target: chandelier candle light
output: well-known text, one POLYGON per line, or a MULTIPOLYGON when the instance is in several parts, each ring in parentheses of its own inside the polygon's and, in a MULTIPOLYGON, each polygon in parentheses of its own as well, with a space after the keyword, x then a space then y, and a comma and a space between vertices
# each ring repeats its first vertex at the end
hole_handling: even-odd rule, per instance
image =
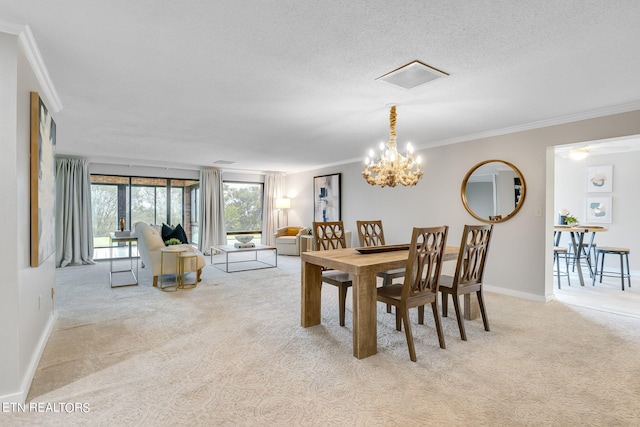
POLYGON ((420 168, 421 159, 419 155, 415 160, 413 157, 413 148, 409 142, 405 156, 402 155, 397 151, 395 125, 396 125, 396 106, 391 106, 390 117, 390 138, 386 146, 382 142, 380 145, 380 154, 378 158, 374 160, 375 155, 374 150, 370 150, 369 156, 365 160, 365 168, 362 174, 368 183, 372 185, 379 185, 383 187, 387 186, 394 187, 398 184, 406 186, 415 186, 424 173, 420 168))

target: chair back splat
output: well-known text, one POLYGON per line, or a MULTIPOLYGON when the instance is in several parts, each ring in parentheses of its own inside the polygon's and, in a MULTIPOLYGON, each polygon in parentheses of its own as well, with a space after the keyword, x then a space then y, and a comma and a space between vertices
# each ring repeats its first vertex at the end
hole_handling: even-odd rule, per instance
POLYGON ((414 228, 405 275, 404 287, 402 293, 402 299, 425 297, 427 299, 431 299, 433 293, 437 295, 442 262, 446 242, 448 227, 443 225, 443 228, 414 228))
POLYGON ((466 225, 463 235, 463 240, 460 247, 460 252, 457 263, 455 276, 454 287, 466 286, 479 284, 483 281, 486 256, 488 252, 490 239, 493 225, 481 226, 472 226, 466 225))
POLYGON ((342 249, 347 247, 344 228, 342 221, 335 221, 333 222, 313 222, 314 235, 315 237, 316 250, 342 249))
POLYGON ((454 276, 442 276, 440 284, 440 291, 442 295, 442 302, 443 318, 448 316, 448 295, 452 296, 458 324, 462 341, 467 339, 459 303, 459 296, 472 293, 476 293, 485 330, 490 330, 485 308, 482 287, 485 268, 489 245, 493 230, 493 225, 465 225, 464 229, 454 276))
POLYGON ((369 221, 357 221, 358 234, 359 238, 359 243, 361 247, 380 246, 386 245, 381 220, 371 220, 369 221))

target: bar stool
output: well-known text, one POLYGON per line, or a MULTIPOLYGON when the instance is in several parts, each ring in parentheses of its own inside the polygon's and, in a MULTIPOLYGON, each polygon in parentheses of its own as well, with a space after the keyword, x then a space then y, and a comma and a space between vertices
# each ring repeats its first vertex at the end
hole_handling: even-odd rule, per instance
POLYGON ((630 277, 630 273, 628 257, 630 250, 626 248, 606 247, 600 247, 595 249, 595 269, 592 281, 592 285, 595 286, 596 277, 599 273, 600 277, 599 283, 602 283, 602 276, 613 277, 621 277, 622 290, 624 291, 625 287, 624 279, 627 278, 629 287, 631 287, 630 277), (606 254, 617 254, 620 258, 620 272, 614 271, 604 271, 604 260, 606 254), (599 269, 598 268, 598 262, 600 258, 600 254, 602 257, 599 269), (626 273, 625 273, 623 261, 626 261, 626 273))
POLYGON ((566 276, 568 281, 568 285, 570 286, 569 264, 569 260, 570 256, 568 253, 568 249, 564 247, 558 246, 554 246, 554 264, 556 264, 556 268, 554 272, 556 273, 558 281, 558 289, 561 289, 561 276, 566 276), (565 272, 561 272, 560 267, 560 258, 563 258, 565 262, 565 272))

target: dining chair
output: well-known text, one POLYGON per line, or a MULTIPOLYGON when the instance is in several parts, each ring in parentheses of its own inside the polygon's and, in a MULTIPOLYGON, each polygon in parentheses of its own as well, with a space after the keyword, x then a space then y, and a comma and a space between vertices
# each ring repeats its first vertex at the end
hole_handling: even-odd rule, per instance
MULTIPOLYGON (((385 238, 381 220, 367 220, 369 221, 358 220, 357 225, 360 247, 381 246, 385 246, 385 238)), ((384 287, 392 283, 395 278, 403 278, 405 274, 405 269, 396 269, 377 273, 377 277, 382 278, 384 287)), ((391 314, 391 305, 387 305, 387 312, 391 314)))
MULTIPOLYGON (((341 221, 335 221, 333 222, 313 222, 313 227, 316 250, 322 250, 341 249, 347 247, 343 222, 341 221)), ((336 286, 339 290, 339 318, 340 326, 345 326, 346 297, 348 288, 352 286, 352 277, 347 273, 335 270, 325 269, 322 273, 322 282, 336 286)))
POLYGON ((465 225, 462 237, 454 276, 442 275, 439 289, 442 296, 442 302, 443 318, 448 316, 448 295, 452 296, 461 339, 466 341, 466 334, 460 307, 459 296, 476 292, 485 330, 490 332, 483 295, 483 279, 490 240, 492 235, 493 225, 465 225))
POLYGON ((401 331, 401 322, 404 326, 411 361, 416 362, 416 355, 409 318, 409 309, 418 307, 418 324, 424 324, 424 305, 431 303, 439 344, 442 349, 446 348, 438 307, 438 291, 442 265, 448 231, 448 226, 426 228, 413 228, 411 242, 404 279, 403 283, 396 283, 377 288, 377 300, 383 303, 390 304, 396 307, 396 329, 401 331))

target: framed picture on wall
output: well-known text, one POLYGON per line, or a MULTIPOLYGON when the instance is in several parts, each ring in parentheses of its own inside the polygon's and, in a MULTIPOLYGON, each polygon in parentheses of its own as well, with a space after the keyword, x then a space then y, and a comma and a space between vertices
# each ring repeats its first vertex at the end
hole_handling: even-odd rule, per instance
POLYGON ((587 192, 612 192, 612 185, 613 177, 612 173, 613 167, 612 165, 607 165, 603 166, 597 166, 587 167, 587 192))
POLYGON ((587 197, 586 222, 589 223, 611 223, 612 215, 612 197, 587 197))
POLYGON ((56 186, 55 177, 56 169, 55 162, 56 124, 44 103, 37 92, 30 92, 30 119, 31 123, 30 136, 30 190, 31 266, 36 267, 42 264, 55 250, 55 204, 56 186))
POLYGON ((319 176, 313 177, 314 193, 314 221, 318 222, 337 221, 341 221, 341 173, 319 176))

